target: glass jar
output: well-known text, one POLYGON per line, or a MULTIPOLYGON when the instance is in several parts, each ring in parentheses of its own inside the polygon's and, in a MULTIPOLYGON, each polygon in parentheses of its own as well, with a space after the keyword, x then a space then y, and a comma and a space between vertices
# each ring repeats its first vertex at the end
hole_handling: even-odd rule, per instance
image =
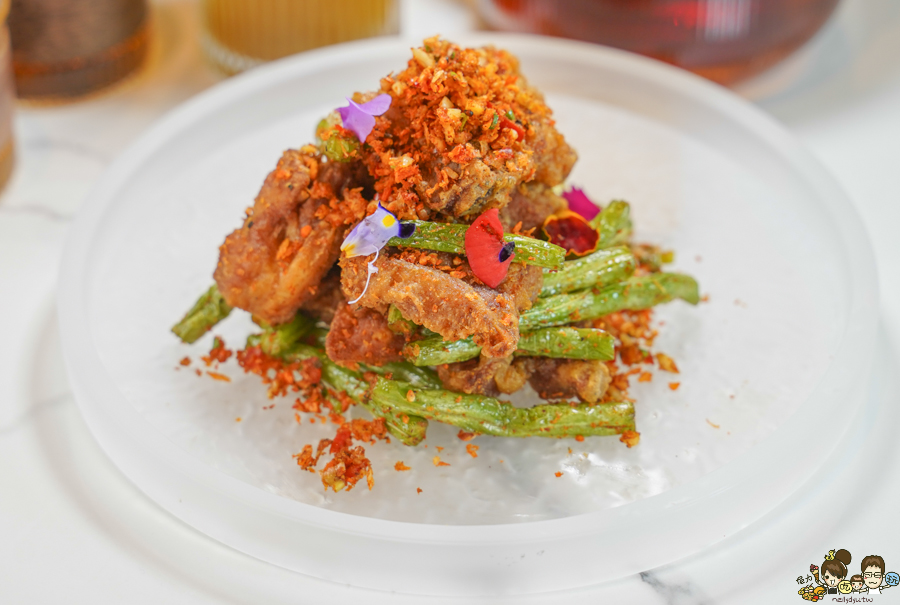
POLYGON ((399 33, 398 1, 392 0, 203 0, 204 50, 209 60, 219 69, 229 75, 237 73, 264 62, 321 46, 374 36, 395 34, 399 33))
POLYGON ((6 22, 10 6, 10 0, 0 0, 0 189, 4 188, 10 177, 14 164, 14 151, 12 126, 15 101, 15 90, 12 63, 9 31, 6 22))
POLYGON ((80 96, 108 86, 122 79, 140 65, 145 56, 149 41, 146 0, 12 0, 9 23, 12 42, 14 70, 18 97, 30 99, 63 99, 80 96))
POLYGON ((598 43, 646 55, 687 69, 719 83, 730 84, 754 75, 775 64, 809 39, 825 23, 836 7, 838 0, 478 0, 482 15, 492 27, 503 30, 531 32, 598 43))

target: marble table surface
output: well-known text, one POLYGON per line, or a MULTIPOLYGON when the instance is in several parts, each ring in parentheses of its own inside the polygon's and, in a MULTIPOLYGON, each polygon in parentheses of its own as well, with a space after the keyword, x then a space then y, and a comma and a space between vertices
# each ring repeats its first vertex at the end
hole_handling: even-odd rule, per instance
MULTIPOLYGON (((449 599, 372 592, 313 579, 260 562, 205 537, 160 509, 129 482, 104 455, 87 430, 69 390, 59 344, 55 302, 58 265, 72 217, 107 164, 165 111, 220 80, 201 61, 195 3, 172 0, 153 4, 155 39, 149 62, 140 73, 114 89, 77 103, 50 107, 20 106, 16 117, 17 165, 11 182, 0 198, 0 603, 331 603, 336 602, 385 603, 456 602, 449 599)), ((802 488, 767 517, 697 556, 613 582, 566 593, 495 599, 490 602, 541 603, 763 603, 798 602, 798 577, 830 549, 846 548, 861 559, 863 552, 883 555, 890 571, 900 567, 900 526, 895 519, 900 501, 900 445, 895 435, 900 423, 897 346, 900 342, 900 273, 892 263, 900 257, 900 42, 900 3, 895 0, 845 0, 835 17, 815 39, 785 63, 737 89, 792 130, 836 176, 852 198, 869 231, 878 262, 882 299, 882 334, 875 373, 866 405, 857 417, 836 420, 850 424, 834 454, 802 488)), ((461 5, 451 0, 409 0, 404 4, 403 33, 420 37, 439 31, 448 38, 478 26, 461 5)), ((898 599, 891 590, 874 600, 898 599)))

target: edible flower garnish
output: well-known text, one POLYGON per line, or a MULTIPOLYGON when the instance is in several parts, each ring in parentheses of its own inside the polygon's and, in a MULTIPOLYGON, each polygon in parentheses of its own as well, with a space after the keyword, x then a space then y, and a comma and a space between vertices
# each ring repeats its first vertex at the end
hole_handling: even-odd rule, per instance
POLYGON ((596 250, 599 240, 599 233, 581 215, 571 211, 565 210, 547 218, 543 226, 543 231, 550 242, 566 249, 568 254, 579 256, 583 256, 596 250))
POLYGON ((503 227, 500 222, 498 210, 494 208, 483 212, 473 223, 465 233, 465 251, 470 266, 474 274, 483 282, 491 288, 496 288, 507 275, 509 266, 515 255, 515 244, 511 242, 505 242, 503 238, 503 227))
POLYGON ((380 94, 366 103, 358 104, 348 97, 349 106, 338 108, 338 112, 341 116, 343 127, 354 132, 357 136, 360 142, 364 142, 374 127, 375 123, 374 116, 379 116, 385 113, 391 105, 391 96, 387 94, 380 94))
POLYGON ((367 290, 371 276, 378 271, 374 264, 380 251, 391 237, 409 238, 415 231, 415 225, 411 223, 401 223, 394 214, 388 211, 379 203, 374 213, 368 216, 355 226, 346 237, 341 246, 341 250, 349 258, 357 256, 367 256, 375 252, 375 258, 368 262, 368 273, 365 288, 358 298, 349 303, 353 304, 360 300, 367 290))
POLYGON ((577 187, 573 187, 562 193, 562 197, 567 201, 569 210, 583 217, 588 221, 592 220, 600 212, 600 208, 590 200, 583 190, 577 187))

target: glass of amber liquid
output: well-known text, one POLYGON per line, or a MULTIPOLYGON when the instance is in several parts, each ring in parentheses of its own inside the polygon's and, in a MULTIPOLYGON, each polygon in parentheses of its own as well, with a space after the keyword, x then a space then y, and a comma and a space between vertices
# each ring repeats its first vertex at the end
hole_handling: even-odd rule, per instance
POLYGON ((570 38, 602 44, 642 54, 682 67, 714 81, 728 85, 757 74, 781 60, 813 36, 827 20, 836 7, 838 0, 478 0, 482 15, 493 28, 511 31, 521 31, 570 38))
POLYGON ((209 60, 219 69, 229 75, 243 71, 264 62, 322 46, 369 37, 399 33, 398 0, 203 0, 204 50, 209 60))

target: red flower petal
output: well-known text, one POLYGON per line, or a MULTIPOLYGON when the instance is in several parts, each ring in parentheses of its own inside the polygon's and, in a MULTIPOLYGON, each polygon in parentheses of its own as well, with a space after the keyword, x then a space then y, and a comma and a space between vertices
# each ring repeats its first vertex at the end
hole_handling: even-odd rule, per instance
POLYGON ((496 288, 503 280, 507 274, 509 266, 515 255, 511 253, 505 261, 501 262, 500 257, 504 247, 503 232, 503 227, 499 220, 499 211, 495 208, 485 212, 476 219, 466 232, 465 237, 465 249, 467 258, 473 273, 487 285, 492 288, 496 288))
POLYGON ((583 256, 596 250, 599 239, 599 233, 580 215, 569 211, 564 212, 547 218, 543 227, 544 232, 550 242, 566 249, 568 253, 578 256, 583 256))

